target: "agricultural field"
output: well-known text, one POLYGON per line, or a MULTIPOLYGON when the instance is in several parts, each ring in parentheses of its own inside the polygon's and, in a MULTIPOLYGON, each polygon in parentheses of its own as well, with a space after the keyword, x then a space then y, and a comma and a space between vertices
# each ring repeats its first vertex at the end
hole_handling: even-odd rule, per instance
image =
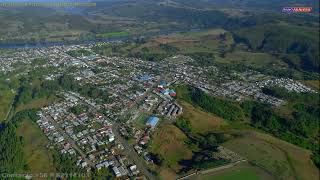
POLYGON ((17 130, 17 134, 23 138, 23 146, 24 156, 26 159, 27 164, 30 172, 34 173, 55 172, 55 167, 54 167, 52 154, 50 152, 46 147, 48 143, 48 140, 39 128, 36 123, 35 123, 30 120, 23 120, 19 126, 17 130))
POLYGON ((254 166, 259 167, 263 169, 269 173, 281 179, 315 179, 320 175, 317 169, 310 160, 310 156, 311 152, 266 134, 250 131, 247 132, 243 131, 239 133, 237 138, 226 142, 224 146, 230 149, 244 157, 248 159, 249 163, 254 166))

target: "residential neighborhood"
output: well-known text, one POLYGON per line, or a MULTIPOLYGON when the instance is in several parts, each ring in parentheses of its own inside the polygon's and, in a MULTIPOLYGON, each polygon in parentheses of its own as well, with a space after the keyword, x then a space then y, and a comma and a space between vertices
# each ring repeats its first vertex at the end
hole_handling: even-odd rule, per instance
MULTIPOLYGON (((244 77, 250 74, 250 78, 236 80, 220 71, 218 67, 212 66, 196 66, 192 58, 184 55, 178 55, 165 59, 165 63, 146 61, 137 58, 119 57, 106 57, 93 53, 94 44, 85 45, 58 46, 43 48, 21 49, 14 52, 10 57, 0 57, 0 72, 7 73, 20 70, 15 68, 15 63, 22 63, 31 70, 38 67, 47 68, 54 67, 55 69, 43 77, 47 81, 55 81, 66 73, 80 86, 90 85, 104 94, 94 99, 86 97, 76 92, 61 89, 57 95, 58 99, 48 106, 43 107, 37 114, 39 118, 36 122, 50 142, 48 148, 57 149, 60 153, 76 157, 78 167, 87 171, 93 168, 99 170, 103 168, 110 168, 117 178, 135 177, 140 179, 144 177, 149 179, 153 176, 148 170, 146 164, 152 164, 153 160, 148 149, 148 145, 153 133, 162 122, 173 123, 177 117, 184 113, 184 109, 175 98, 179 95, 174 89, 176 85, 187 84, 194 86, 211 95, 218 97, 222 97, 241 102, 247 99, 253 99, 274 106, 281 106, 287 101, 263 93, 262 88, 272 86, 279 86, 291 91, 300 93, 316 91, 298 82, 291 79, 271 77, 254 71, 238 73, 237 76, 244 77), (67 53, 79 49, 92 52, 90 56, 73 57, 67 53), (40 59, 45 62, 33 66, 34 61, 40 59), (209 74, 217 77, 214 79, 209 77, 209 74)), ((222 154, 234 154, 222 148, 220 150, 222 154)), ((22 76, 30 70, 26 69, 15 76, 22 76)), ((240 159, 238 155, 232 155, 240 159)))

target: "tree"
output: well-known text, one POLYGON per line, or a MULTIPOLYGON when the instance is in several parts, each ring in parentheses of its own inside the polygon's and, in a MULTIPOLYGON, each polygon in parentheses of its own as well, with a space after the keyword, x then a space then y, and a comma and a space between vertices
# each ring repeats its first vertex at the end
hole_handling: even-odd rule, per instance
POLYGON ((185 132, 189 133, 192 132, 192 127, 190 121, 184 119, 180 117, 178 118, 177 118, 176 122, 176 126, 185 132))

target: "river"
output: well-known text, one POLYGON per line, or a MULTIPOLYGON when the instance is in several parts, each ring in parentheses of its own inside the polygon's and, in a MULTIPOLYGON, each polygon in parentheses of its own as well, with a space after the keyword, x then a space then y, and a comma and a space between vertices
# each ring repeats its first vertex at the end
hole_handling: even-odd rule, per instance
MULTIPOLYGON (((62 42, 64 41, 58 42, 47 42, 27 43, 0 43, 0 49, 8 49, 27 48, 35 48, 50 47, 55 46, 72 45, 87 44, 91 44, 99 42, 108 42, 125 41, 131 39, 133 39, 139 37, 139 36, 136 37, 129 36, 125 36, 123 37, 115 37, 102 39, 88 40, 68 41, 62 42)), ((168 30, 163 30, 156 32, 151 32, 146 34, 140 35, 140 37, 149 37, 160 36, 178 33, 191 32, 196 32, 201 30, 199 29, 191 29, 187 30, 175 29, 170 29, 168 30)))

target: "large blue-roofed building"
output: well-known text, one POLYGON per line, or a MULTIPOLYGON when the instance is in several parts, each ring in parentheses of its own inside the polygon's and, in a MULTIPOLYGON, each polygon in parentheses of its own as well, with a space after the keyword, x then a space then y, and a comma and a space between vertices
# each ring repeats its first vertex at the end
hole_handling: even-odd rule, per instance
POLYGON ((137 77, 137 80, 140 81, 149 81, 153 79, 154 78, 148 75, 145 75, 137 77))
POLYGON ((154 116, 150 116, 152 117, 149 117, 148 122, 147 120, 146 125, 152 127, 150 128, 154 128, 157 124, 159 120, 159 118, 154 116))

